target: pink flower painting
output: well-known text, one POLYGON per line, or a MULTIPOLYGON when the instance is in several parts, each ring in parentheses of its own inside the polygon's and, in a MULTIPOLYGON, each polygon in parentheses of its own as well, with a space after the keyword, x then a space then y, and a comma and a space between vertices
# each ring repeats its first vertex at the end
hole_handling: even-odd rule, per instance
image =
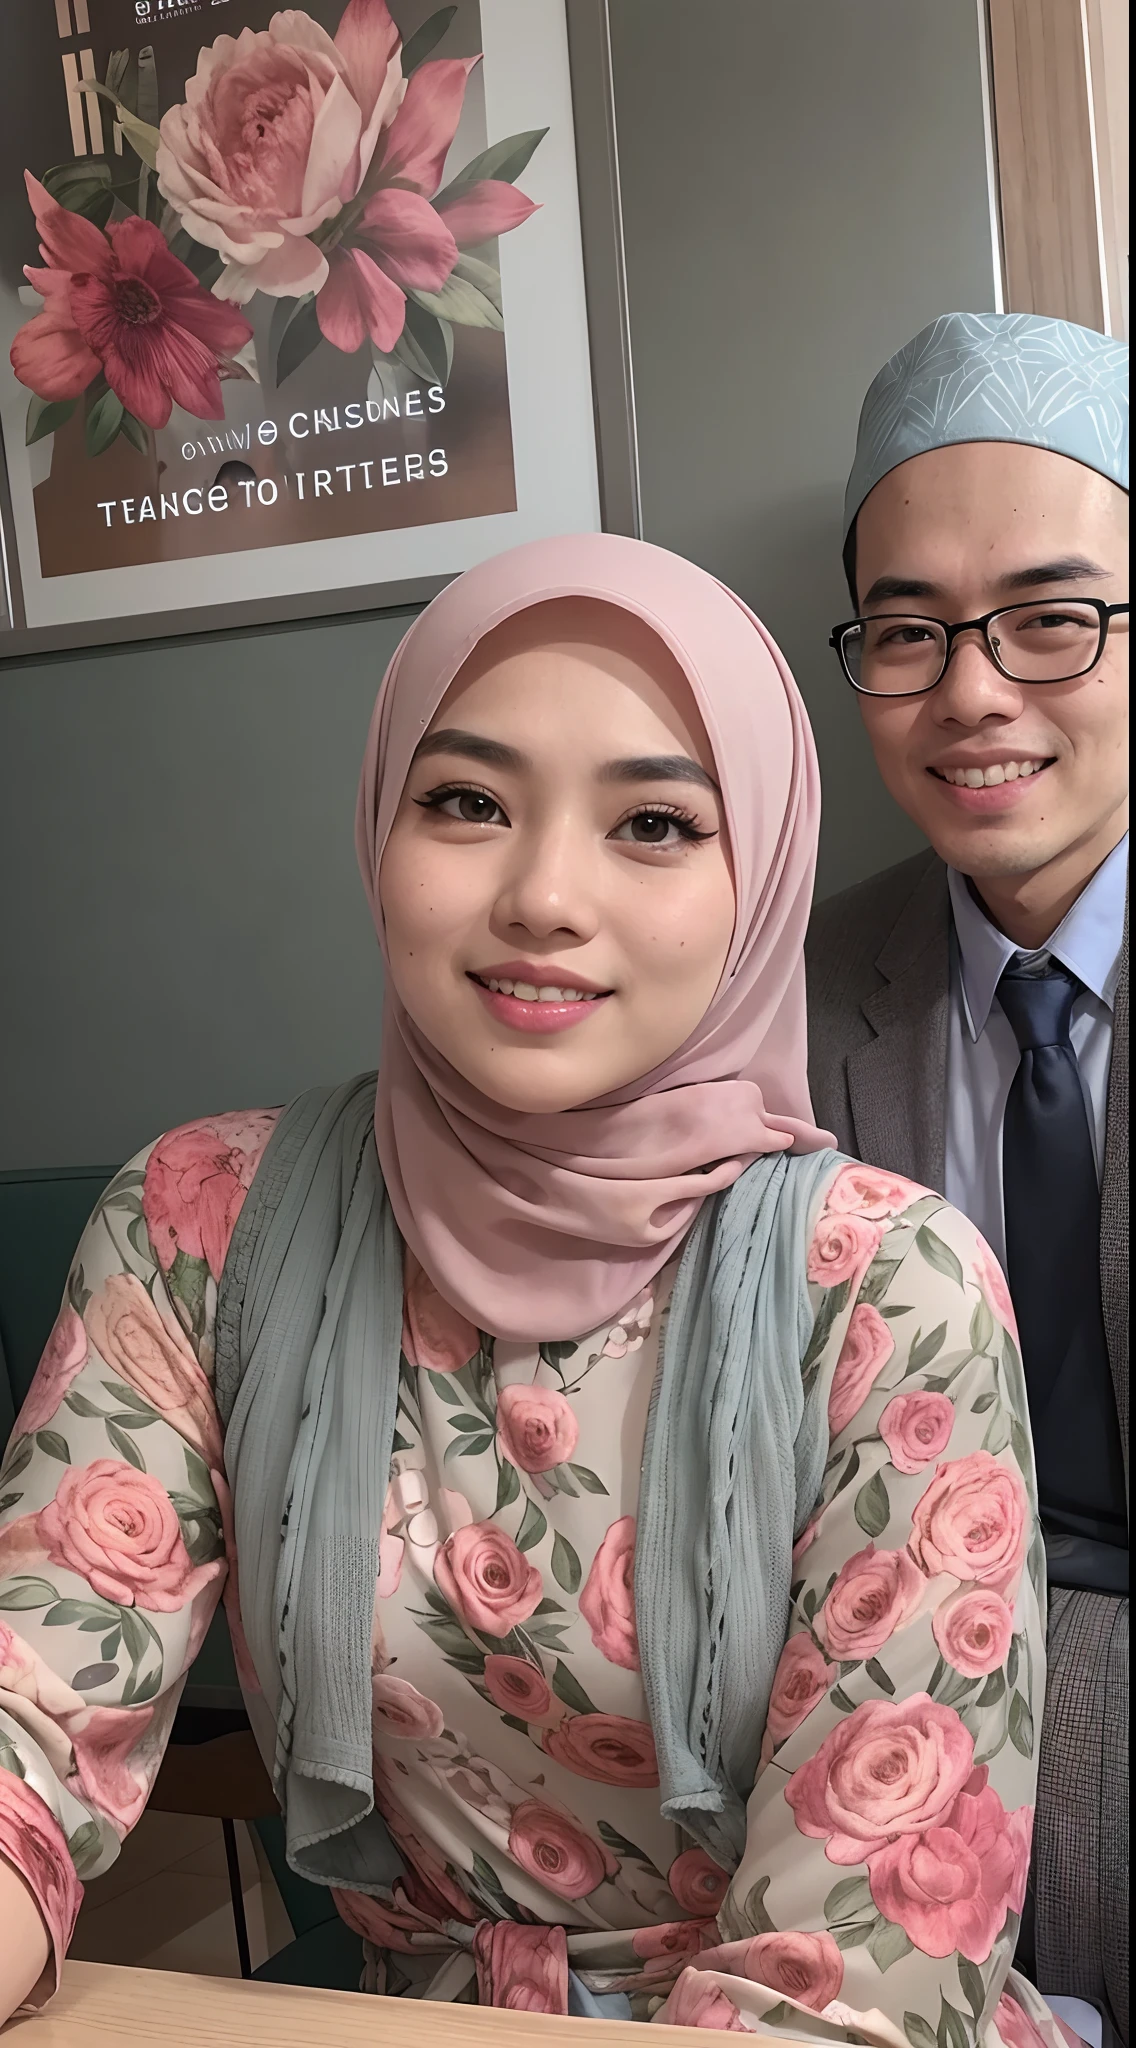
POLYGON ((77 180, 65 166, 26 179, 40 244, 41 266, 25 270, 44 307, 17 332, 10 355, 16 375, 34 395, 28 439, 56 430, 81 394, 88 393, 87 455, 96 457, 122 432, 141 449, 143 431, 165 427, 175 406, 201 421, 224 419, 221 379, 262 374, 249 367, 257 351, 271 345, 277 382, 321 343, 349 355, 365 347, 389 363, 415 315, 417 355, 398 359, 421 370, 424 331, 448 370, 454 325, 502 328, 500 280, 490 246, 538 210, 515 184, 544 131, 499 139, 463 167, 450 162, 470 77, 481 55, 428 56, 450 27, 448 9, 420 26, 407 50, 385 0, 348 0, 333 35, 302 8, 280 10, 261 28, 221 34, 200 49, 183 94, 154 127, 120 99, 121 73, 89 84, 116 107, 119 137, 139 159, 140 178, 77 180), (269 344, 239 308, 282 300, 286 317, 269 344), (303 345, 281 354, 287 328, 303 314, 303 345))

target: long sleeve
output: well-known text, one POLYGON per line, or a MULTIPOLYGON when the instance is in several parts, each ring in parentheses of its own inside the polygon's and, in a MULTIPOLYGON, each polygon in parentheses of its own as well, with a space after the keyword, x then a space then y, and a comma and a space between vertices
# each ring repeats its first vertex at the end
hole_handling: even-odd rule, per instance
POLYGON ((123 1169, 100 1200, 79 1244, 63 1303, 0 1469, 0 1850, 31 1884, 51 1935, 56 1978, 82 1897, 82 1879, 105 1872, 143 1810, 158 1769, 184 1681, 222 1594, 231 1542, 221 1434, 211 1388, 217 1283, 236 1216, 271 1127, 270 1114, 215 1119, 170 1134, 123 1169))
POLYGON ((897 2048, 969 2048, 1000 2039, 1010 2048, 1058 2039, 1038 1994, 1010 1974, 1028 1866, 1044 1676, 1043 1553, 1037 1530, 1032 1456, 1012 1309, 1001 1272, 973 1226, 936 1196, 869 1168, 845 1166, 831 1185, 808 1254, 816 1321, 804 1368, 808 1397, 827 1403, 830 1449, 820 1500, 796 1547, 789 1631, 772 1690, 759 1774, 749 1805, 746 1850, 717 1919, 722 1942, 683 1974, 659 2018, 728 2030, 775 2029, 825 2040, 869 2040, 897 2048))

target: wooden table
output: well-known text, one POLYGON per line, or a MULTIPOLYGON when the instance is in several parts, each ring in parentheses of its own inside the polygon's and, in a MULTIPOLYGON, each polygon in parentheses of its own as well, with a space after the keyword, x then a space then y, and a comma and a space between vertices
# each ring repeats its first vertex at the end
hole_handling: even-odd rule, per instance
MULTIPOLYGON (((503 2048, 644 2048, 655 2038, 662 2048, 690 2048, 707 2042, 705 2031, 674 2027, 646 2036, 641 2026, 618 2022, 529 2015, 457 2005, 382 1999, 351 1994, 69 1961, 58 1996, 39 2013, 12 2021, 2 2032, 3 2048, 174 2048, 356 2048, 503 2048)), ((774 2048, 773 2038, 754 2034, 747 2038, 774 2048)))

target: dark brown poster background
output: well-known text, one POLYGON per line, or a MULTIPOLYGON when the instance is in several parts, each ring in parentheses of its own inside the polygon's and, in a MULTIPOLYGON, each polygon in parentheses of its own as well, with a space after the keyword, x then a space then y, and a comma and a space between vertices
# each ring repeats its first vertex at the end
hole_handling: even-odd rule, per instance
MULTIPOLYGON (((258 293, 242 310, 254 327, 262 382, 224 381, 225 421, 204 422, 177 408, 143 455, 121 435, 101 455, 87 456, 84 401, 46 445, 6 449, 9 466, 26 461, 41 480, 33 489, 41 565, 45 577, 391 530, 512 510, 516 507, 504 335, 487 329, 455 326, 452 370, 444 391, 424 379, 397 392, 398 416, 372 387, 369 409, 370 346, 346 356, 324 342, 275 388, 267 334, 277 302, 258 293)), ((183 99, 201 47, 244 28, 264 29, 278 8, 269 0, 147 0, 93 0, 3 0, 6 25, 17 15, 22 85, 0 137, 0 290, 9 301, 22 283, 22 265, 40 260, 22 176, 76 159, 62 59, 70 52, 103 80, 113 50, 154 50, 159 114, 183 99)), ((475 71, 448 170, 450 176, 486 146, 481 94, 475 71)), ((478 0, 461 0, 436 57, 465 57, 481 50, 478 0)), ((389 0, 404 43, 436 8, 434 0, 389 0)), ((103 152, 118 178, 135 159, 114 155, 113 108, 99 100, 103 152)), ((306 10, 333 36, 347 0, 310 0, 306 10)))

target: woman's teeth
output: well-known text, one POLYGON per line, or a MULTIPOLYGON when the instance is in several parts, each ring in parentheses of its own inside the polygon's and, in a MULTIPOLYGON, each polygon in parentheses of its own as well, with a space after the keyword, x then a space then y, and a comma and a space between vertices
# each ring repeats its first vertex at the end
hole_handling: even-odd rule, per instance
POLYGON ((985 768, 945 768, 938 771, 944 780, 956 786, 974 788, 996 786, 1008 781, 1030 777, 1047 766, 1048 762, 1030 761, 1008 761, 989 765, 985 768))
POLYGON ((595 994, 571 988, 564 988, 548 985, 539 987, 533 984, 507 979, 487 979, 484 984, 490 991, 503 993, 523 1001, 561 1004, 575 1002, 596 1000, 595 994))

